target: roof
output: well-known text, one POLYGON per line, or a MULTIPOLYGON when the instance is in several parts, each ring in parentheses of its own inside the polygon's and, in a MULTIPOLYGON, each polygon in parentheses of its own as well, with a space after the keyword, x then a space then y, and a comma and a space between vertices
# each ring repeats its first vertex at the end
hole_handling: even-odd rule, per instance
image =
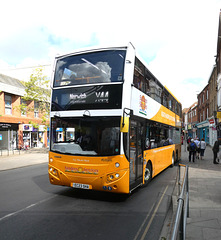
POLYGON ((16 79, 6 75, 2 74, 0 74, 0 82, 5 84, 15 86, 21 88, 25 88, 23 84, 22 84, 20 80, 16 79))
POLYGON ((190 108, 185 108, 182 110, 182 114, 187 113, 189 109, 190 108))
POLYGON ((188 111, 190 111, 196 107, 198 106, 198 102, 193 103, 189 108, 188 111))
POLYGON ((15 95, 22 96, 24 96, 25 92, 25 86, 19 80, 3 74, 0 74, 0 91, 1 91, 15 95))

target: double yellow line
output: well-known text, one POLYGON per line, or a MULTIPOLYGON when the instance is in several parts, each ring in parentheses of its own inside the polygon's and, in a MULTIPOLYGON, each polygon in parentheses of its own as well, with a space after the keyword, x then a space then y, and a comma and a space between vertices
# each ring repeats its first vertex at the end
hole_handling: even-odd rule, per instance
MULTIPOLYGON (((144 240, 147 233, 156 214, 156 212, 157 212, 160 205, 165 195, 168 188, 168 185, 167 185, 158 203, 155 208, 149 221, 147 224, 141 237, 140 240, 144 240)), ((132 240, 137 240, 139 235, 140 235, 140 233, 146 223, 147 219, 150 217, 150 213, 151 213, 155 205, 154 203, 153 205, 149 212, 140 227, 134 239, 132 240)))

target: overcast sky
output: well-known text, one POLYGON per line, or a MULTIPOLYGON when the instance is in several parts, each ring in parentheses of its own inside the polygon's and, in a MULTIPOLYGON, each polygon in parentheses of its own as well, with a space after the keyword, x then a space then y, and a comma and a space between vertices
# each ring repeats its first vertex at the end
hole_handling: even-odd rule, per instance
POLYGON ((94 45, 112 45, 132 42, 140 56, 147 62, 150 71, 160 80, 162 84, 167 86, 184 107, 190 107, 197 99, 197 94, 207 85, 215 60, 218 32, 218 23, 221 4, 221 0, 138 0, 134 1, 126 0, 113 0, 109 1, 101 0, 65 0, 61 1, 53 0, 40 0, 36 1, 30 0, 9 0, 0 2, 1 13, 0 18, 1 27, 0 36, 0 73, 10 75, 22 80, 30 75, 32 69, 27 67, 42 65, 47 65, 53 63, 55 55, 94 45))

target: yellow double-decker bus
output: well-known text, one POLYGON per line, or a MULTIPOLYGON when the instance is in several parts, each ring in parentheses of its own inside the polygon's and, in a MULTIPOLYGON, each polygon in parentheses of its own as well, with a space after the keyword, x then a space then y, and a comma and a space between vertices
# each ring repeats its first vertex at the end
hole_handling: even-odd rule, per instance
POLYGON ((133 45, 130 43, 126 46, 84 50, 57 57, 56 56, 53 76, 50 121, 50 146, 48 171, 50 182, 57 185, 63 185, 78 188, 120 193, 129 193, 137 187, 148 183, 151 179, 180 158, 181 150, 181 105, 171 93, 158 80, 148 69, 145 63, 139 58, 133 45))

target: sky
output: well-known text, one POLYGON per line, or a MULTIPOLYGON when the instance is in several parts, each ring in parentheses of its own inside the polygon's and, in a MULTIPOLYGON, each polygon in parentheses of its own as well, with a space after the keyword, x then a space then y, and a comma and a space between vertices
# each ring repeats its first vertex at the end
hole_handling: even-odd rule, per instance
POLYGON ((189 108, 197 99, 197 95, 207 84, 214 65, 217 46, 219 15, 221 7, 221 0, 138 0, 134 1, 126 0, 81 0, 65 0, 61 1, 55 0, 19 0, 9 0, 0 2, 1 13, 0 18, 0 73, 8 75, 23 80, 27 80, 35 67, 44 66, 46 75, 51 76, 51 69, 56 55, 75 51, 82 48, 95 46, 126 45, 131 41, 138 53, 145 61, 149 69, 163 85, 165 85, 182 104, 183 108, 189 108))

